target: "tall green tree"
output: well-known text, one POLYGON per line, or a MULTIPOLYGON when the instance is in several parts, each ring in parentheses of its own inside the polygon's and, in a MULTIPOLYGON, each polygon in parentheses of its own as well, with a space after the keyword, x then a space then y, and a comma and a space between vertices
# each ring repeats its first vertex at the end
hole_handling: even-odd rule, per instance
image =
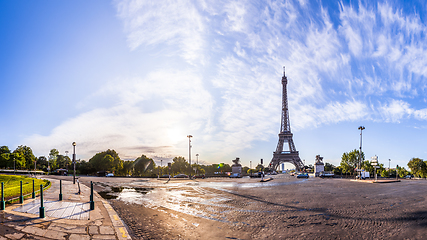
MULTIPOLYGON (((342 158, 340 165, 342 169, 343 173, 345 173, 354 174, 355 170, 356 167, 357 169, 357 164, 359 160, 359 150, 354 149, 356 150, 351 151, 348 153, 343 153, 342 158)), ((362 151, 361 155, 361 159, 364 159, 364 154, 362 151)))
POLYGON ((21 168, 34 169, 34 165, 36 160, 36 158, 33 153, 31 148, 23 145, 19 146, 12 152, 15 153, 19 153, 24 159, 25 163, 22 163, 20 167, 21 168))
POLYGON ((419 177, 427 177, 427 166, 425 162, 422 159, 418 158, 412 158, 407 164, 414 176, 419 177))
MULTIPOLYGON (((0 168, 5 168, 10 167, 10 160, 11 156, 10 155, 11 153, 8 147, 6 146, 1 146, 0 149, 0 168)), ((13 165, 12 166, 13 168, 13 165)))
POLYGON ((172 168, 172 172, 175 174, 180 173, 189 174, 189 168, 190 168, 189 164, 184 157, 178 156, 180 157, 174 157, 171 168, 172 168))
POLYGON ((44 156, 40 156, 39 158, 38 156, 36 167, 38 168, 36 169, 41 169, 45 171, 47 171, 48 163, 48 159, 44 156))
POLYGON ((50 168, 51 171, 57 169, 58 167, 57 160, 58 154, 59 156, 59 151, 56 149, 51 149, 49 155, 48 159, 50 168))
MULTIPOLYGON (((121 160, 118 154, 115 150, 108 149, 106 151, 95 154, 89 161, 89 162, 93 168, 97 171, 110 171, 108 172, 120 171, 123 165, 123 160, 121 160)), ((115 172, 116 175, 119 175, 119 172, 115 172)))
POLYGON ((67 169, 71 167, 72 166, 72 162, 70 158, 68 156, 58 155, 57 156, 56 160, 57 166, 57 167, 63 169, 67 169))
POLYGON ((156 175, 158 174, 152 171, 155 169, 155 164, 153 160, 154 159, 149 158, 142 154, 140 158, 139 156, 136 160, 135 158, 133 169, 134 169, 134 173, 133 174, 137 176, 151 176, 152 174, 156 175))
POLYGON ((26 163, 25 158, 23 154, 19 152, 13 152, 10 156, 11 167, 12 169, 15 165, 15 169, 25 169, 26 165, 26 163))

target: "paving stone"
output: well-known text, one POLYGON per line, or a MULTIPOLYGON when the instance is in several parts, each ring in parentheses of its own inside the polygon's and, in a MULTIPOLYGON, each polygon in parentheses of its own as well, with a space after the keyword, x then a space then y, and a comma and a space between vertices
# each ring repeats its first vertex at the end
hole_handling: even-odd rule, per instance
POLYGON ((52 230, 69 233, 80 233, 85 234, 86 232, 86 227, 84 226, 72 225, 62 224, 58 224, 54 223, 49 226, 48 230, 52 230))
POLYGON ((115 232, 114 233, 114 228, 111 226, 100 226, 100 234, 114 234, 115 232))
POLYGON ((92 239, 99 239, 112 240, 116 240, 116 236, 114 235, 94 235, 93 234, 92 239))
POLYGON ((8 239, 2 236, 0 236, 0 240, 6 240, 8 239))
POLYGON ((5 237, 11 239, 21 239, 24 235, 24 233, 14 233, 12 234, 6 234, 5 237))
POLYGON ((40 236, 44 236, 44 234, 45 234, 47 230, 36 227, 31 226, 27 226, 21 230, 26 233, 28 233, 34 235, 40 236))
POLYGON ((98 227, 99 226, 89 226, 89 234, 99 234, 98 227))
POLYGON ((69 238, 69 240, 90 240, 90 236, 89 235, 75 234, 71 234, 69 238))
POLYGON ((44 236, 48 238, 55 239, 65 239, 67 235, 68 234, 60 231, 50 230, 48 230, 44 236))

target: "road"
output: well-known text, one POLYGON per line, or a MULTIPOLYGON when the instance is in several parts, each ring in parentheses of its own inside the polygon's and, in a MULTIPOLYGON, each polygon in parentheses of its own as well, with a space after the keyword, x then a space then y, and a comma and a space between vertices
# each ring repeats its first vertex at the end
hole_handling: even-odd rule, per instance
POLYGON ((383 184, 351 181, 347 179, 322 179, 318 178, 300 179, 284 174, 274 176, 274 181, 262 183, 257 179, 244 178, 238 179, 212 179, 180 180, 129 178, 81 177, 80 181, 87 184, 92 180, 95 184, 95 189, 106 197, 127 225, 134 239, 279 239, 283 238, 328 239, 382 239, 386 238, 401 239, 423 239, 427 233, 427 204, 426 200, 427 180, 403 180, 399 182, 383 184))

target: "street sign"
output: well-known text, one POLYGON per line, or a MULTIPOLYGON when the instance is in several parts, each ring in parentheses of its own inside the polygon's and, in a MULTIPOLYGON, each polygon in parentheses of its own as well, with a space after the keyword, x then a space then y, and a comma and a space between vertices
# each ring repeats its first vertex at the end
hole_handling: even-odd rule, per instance
POLYGON ((357 169, 357 172, 362 172, 362 169, 357 169))
POLYGON ((371 165, 373 166, 377 166, 379 164, 376 162, 372 162, 371 165))

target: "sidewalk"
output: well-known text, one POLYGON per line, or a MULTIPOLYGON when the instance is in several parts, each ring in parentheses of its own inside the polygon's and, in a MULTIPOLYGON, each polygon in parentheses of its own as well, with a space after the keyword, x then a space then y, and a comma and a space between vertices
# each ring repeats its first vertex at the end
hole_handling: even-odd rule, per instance
POLYGON ((78 183, 74 184, 69 181, 62 181, 62 188, 63 200, 59 202, 59 195, 60 191, 59 180, 53 179, 45 177, 51 181, 52 185, 50 189, 43 192, 44 196, 45 218, 39 218, 40 197, 25 200, 23 204, 13 204, 6 207, 6 210, 0 212, 0 240, 9 239, 67 239, 72 240, 76 239, 80 240, 99 239, 115 239, 120 240, 127 239, 131 239, 126 228, 117 214, 112 208, 108 202, 94 192, 95 209, 91 211, 89 202, 90 200, 90 188, 80 183, 81 192, 78 196, 78 183))

